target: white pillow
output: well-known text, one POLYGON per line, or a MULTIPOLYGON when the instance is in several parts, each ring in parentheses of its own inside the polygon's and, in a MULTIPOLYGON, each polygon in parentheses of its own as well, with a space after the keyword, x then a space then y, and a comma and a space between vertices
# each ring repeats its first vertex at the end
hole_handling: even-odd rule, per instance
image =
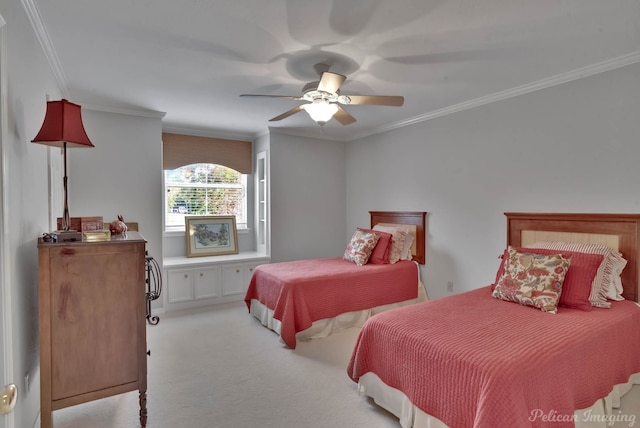
POLYGON ((619 273, 611 273, 611 280, 609 288, 607 291, 607 299, 618 301, 625 300, 622 295, 623 291, 622 281, 619 273))
POLYGON ((400 260, 403 253, 404 247, 404 243, 407 235, 408 235, 407 231, 395 226, 374 225, 373 230, 390 233, 392 236, 392 244, 391 249, 389 253, 389 263, 394 264, 400 260))
POLYGON ((411 249, 414 239, 415 239, 411 234, 407 233, 405 237, 404 246, 400 259, 403 260, 409 260, 409 261, 413 259, 413 257, 411 249))

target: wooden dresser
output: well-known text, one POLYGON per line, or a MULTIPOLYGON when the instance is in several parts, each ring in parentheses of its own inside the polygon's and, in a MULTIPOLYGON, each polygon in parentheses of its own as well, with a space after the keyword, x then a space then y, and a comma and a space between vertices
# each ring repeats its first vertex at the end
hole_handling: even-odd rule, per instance
POLYGON ((52 428, 52 411, 138 389, 140 406, 139 419, 142 427, 146 426, 147 353, 146 334, 145 239, 135 231, 113 236, 111 241, 95 242, 73 242, 57 243, 38 241, 39 271, 39 311, 41 402, 41 428, 52 428))

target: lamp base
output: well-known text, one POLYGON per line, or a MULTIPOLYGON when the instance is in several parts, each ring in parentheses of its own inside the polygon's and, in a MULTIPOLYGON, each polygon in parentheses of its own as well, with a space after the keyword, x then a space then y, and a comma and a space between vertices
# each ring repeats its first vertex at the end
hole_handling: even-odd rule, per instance
POLYGON ((62 230, 58 230, 51 233, 54 238, 56 242, 63 242, 82 241, 82 233, 78 231, 74 230, 70 230, 66 231, 62 230))

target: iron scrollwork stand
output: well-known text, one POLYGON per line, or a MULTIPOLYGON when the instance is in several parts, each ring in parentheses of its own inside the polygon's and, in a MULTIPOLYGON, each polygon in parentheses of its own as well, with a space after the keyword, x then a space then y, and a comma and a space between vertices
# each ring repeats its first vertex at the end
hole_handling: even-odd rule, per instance
POLYGON ((147 315, 146 313, 147 322, 152 325, 157 325, 159 322, 159 316, 151 316, 151 302, 159 298, 162 290, 162 277, 160 268, 156 260, 147 253, 146 260, 146 278, 147 290, 146 294, 147 306, 147 315))

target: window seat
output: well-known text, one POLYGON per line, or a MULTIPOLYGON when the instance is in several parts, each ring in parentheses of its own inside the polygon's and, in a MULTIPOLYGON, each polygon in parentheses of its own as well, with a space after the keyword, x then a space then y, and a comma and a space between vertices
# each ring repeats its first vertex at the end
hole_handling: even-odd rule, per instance
POLYGON ((164 257, 163 262, 164 276, 166 285, 165 302, 166 311, 188 309, 243 300, 254 269, 261 264, 269 263, 269 256, 260 252, 241 252, 237 254, 228 255, 193 257, 180 256, 176 257, 164 257))

